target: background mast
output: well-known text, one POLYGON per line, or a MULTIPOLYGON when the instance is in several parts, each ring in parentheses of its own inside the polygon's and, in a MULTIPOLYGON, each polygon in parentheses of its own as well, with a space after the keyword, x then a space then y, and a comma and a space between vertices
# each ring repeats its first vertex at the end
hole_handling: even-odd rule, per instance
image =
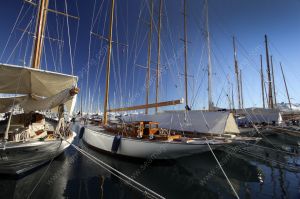
POLYGON ((269 86, 268 91, 269 89, 268 94, 268 107, 272 109, 274 108, 273 99, 273 91, 272 86, 271 73, 269 59, 268 44, 267 35, 265 35, 265 40, 266 56, 267 65, 268 81, 269 86))
POLYGON ((208 10, 208 2, 209 1, 205 0, 205 4, 206 22, 206 34, 208 57, 208 110, 213 110, 214 108, 214 106, 212 100, 212 79, 211 75, 212 75, 211 56, 210 41, 209 25, 208 16, 209 15, 208 10))
MULTIPOLYGON (((149 28, 148 43, 148 55, 147 70, 146 87, 146 105, 150 104, 149 103, 149 91, 150 83, 149 85, 150 77, 150 73, 151 61, 151 57, 152 39, 153 21, 153 0, 150 0, 150 21, 149 28)), ((148 114, 148 108, 145 109, 145 114, 148 114)))
MULTIPOLYGON (((160 71, 160 55, 161 41, 160 43, 161 35, 161 23, 162 7, 162 2, 163 4, 162 0, 160 0, 159 10, 158 23, 158 45, 157 54, 158 52, 157 58, 156 75, 156 104, 158 104, 159 85, 160 71)), ((155 111, 157 114, 158 110, 158 106, 155 107, 155 111)))

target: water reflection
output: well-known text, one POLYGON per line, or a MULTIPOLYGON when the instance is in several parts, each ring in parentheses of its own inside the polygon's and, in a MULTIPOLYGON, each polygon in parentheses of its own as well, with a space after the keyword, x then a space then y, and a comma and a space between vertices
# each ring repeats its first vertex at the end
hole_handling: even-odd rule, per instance
MULTIPOLYGON (((14 179, 0 178, 0 198, 27 198, 31 193, 31 198, 141 198, 145 198, 145 196, 124 183, 122 181, 77 152, 74 148, 70 147, 65 153, 54 160, 45 174, 40 183, 32 193, 32 191, 39 180, 46 170, 47 165, 24 177, 18 180, 14 179)), ((99 153, 89 148, 80 140, 76 139, 75 143, 83 149, 120 171, 160 194, 168 198, 233 198, 233 194, 226 180, 217 165, 211 153, 205 153, 168 161, 154 161, 145 167, 145 162, 114 157, 106 154, 99 153)), ((299 172, 291 170, 287 167, 269 162, 240 153, 236 153, 223 162, 223 167, 230 180, 241 198, 300 198, 299 190, 300 184, 300 177, 299 172)), ((264 153, 264 157, 271 158, 283 163, 291 165, 299 168, 299 155, 294 156, 275 152, 266 151, 254 148, 254 153, 264 153)), ((275 144, 283 149, 298 153, 299 147, 295 145, 289 145, 283 140, 273 137, 268 138, 275 144)), ((228 156, 227 152, 217 150, 216 155, 221 162, 228 156)), ((74 130, 79 134, 80 126, 74 125, 74 130)))

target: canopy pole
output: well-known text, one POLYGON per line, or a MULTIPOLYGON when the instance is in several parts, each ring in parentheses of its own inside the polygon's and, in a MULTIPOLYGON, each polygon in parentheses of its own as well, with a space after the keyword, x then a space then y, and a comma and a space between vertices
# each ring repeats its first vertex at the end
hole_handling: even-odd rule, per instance
POLYGON ((146 109, 153 108, 167 106, 178 105, 176 104, 181 104, 183 103, 183 99, 179 100, 175 100, 162 102, 149 104, 143 105, 139 105, 130 107, 126 107, 111 109, 107 111, 110 112, 115 112, 126 111, 130 111, 134 110, 143 109, 148 108, 146 109))
POLYGON ((5 133, 4 138, 5 142, 9 141, 8 140, 8 134, 11 122, 12 115, 13 113, 13 109, 10 113, 8 122, 5 133))

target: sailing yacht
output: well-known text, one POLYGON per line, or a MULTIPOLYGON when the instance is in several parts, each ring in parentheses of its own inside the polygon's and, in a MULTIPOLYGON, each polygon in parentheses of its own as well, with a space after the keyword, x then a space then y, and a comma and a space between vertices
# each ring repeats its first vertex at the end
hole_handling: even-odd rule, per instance
POLYGON ((4 114, 4 118, 0 122, 0 174, 13 175, 23 174, 52 160, 64 151, 70 145, 77 133, 71 132, 68 116, 73 111, 76 100, 76 96, 79 91, 77 87, 77 82, 78 78, 76 76, 41 70, 40 65, 43 46, 44 33, 47 13, 48 0, 39 1, 38 17, 36 24, 36 29, 31 67, 25 67, 6 64, 0 64, 0 94, 7 97, 0 98, 0 113, 4 114), (50 111, 57 114, 57 120, 49 119, 46 113, 50 111))
MULTIPOLYGON (((164 102, 158 102, 158 95, 156 95, 156 103, 148 104, 148 93, 146 99, 147 104, 137 106, 108 110, 108 103, 110 76, 110 68, 114 10, 114 0, 111 1, 110 26, 108 40, 106 83, 103 120, 100 122, 92 122, 95 124, 89 124, 84 127, 80 136, 86 144, 96 149, 118 155, 136 158, 149 159, 172 159, 197 153, 204 152, 220 148, 226 145, 234 145, 246 142, 257 142, 261 138, 254 138, 238 136, 239 131, 232 114, 228 112, 206 111, 190 111, 186 101, 186 110, 156 113, 152 115, 135 114, 121 117, 119 122, 115 122, 108 121, 108 113, 137 110, 142 109, 155 108, 157 112, 158 107, 171 106, 183 103, 183 100, 176 100, 164 102)), ((160 0, 159 13, 158 38, 158 55, 156 75, 156 94, 158 93, 158 86, 160 58, 160 32, 162 8, 162 1, 160 0)), ((153 1, 151 1, 151 13, 153 13, 153 1)), ((185 72, 185 82, 187 82, 187 75, 185 72)), ((149 26, 151 30, 152 19, 149 26)), ((147 85, 147 92, 150 90, 147 85)), ((186 99, 187 97, 187 88, 186 90, 186 99)), ((150 60, 148 55, 148 61, 150 60)))

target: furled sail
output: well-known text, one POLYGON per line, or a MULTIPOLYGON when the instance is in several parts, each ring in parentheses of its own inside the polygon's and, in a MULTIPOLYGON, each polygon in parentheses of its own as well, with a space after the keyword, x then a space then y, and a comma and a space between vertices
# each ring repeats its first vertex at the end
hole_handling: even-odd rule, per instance
POLYGON ((167 111, 151 115, 142 114, 130 115, 121 117, 125 122, 142 121, 152 121, 159 122, 159 127, 162 128, 180 131, 192 132, 201 133, 215 134, 234 133, 239 133, 238 127, 236 123, 232 114, 228 112, 209 112, 197 110, 193 110, 189 111, 167 111))
POLYGON ((76 87, 77 81, 77 77, 53 72, 45 71, 29 68, 24 68, 12 65, 0 64, 0 93, 5 94, 21 94, 25 95, 11 98, 0 98, 0 112, 4 112, 8 110, 11 106, 19 104, 24 110, 26 112, 37 110, 46 110, 51 109, 57 106, 62 103, 66 103, 68 111, 72 112, 74 107, 76 97, 70 95, 70 90, 74 87, 76 87))

